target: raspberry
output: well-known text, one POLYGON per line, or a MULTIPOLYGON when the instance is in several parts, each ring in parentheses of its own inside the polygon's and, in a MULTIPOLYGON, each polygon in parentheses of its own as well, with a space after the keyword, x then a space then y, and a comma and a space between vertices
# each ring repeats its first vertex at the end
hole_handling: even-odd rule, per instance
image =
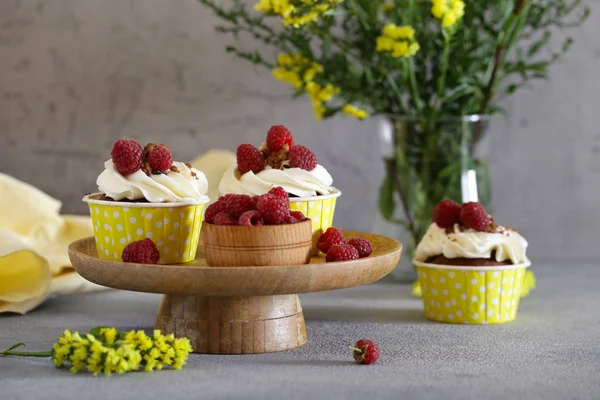
POLYGON ((204 219, 206 222, 213 223, 215 215, 216 215, 223 211, 223 203, 215 202, 207 207, 204 214, 204 219))
POLYGON ((306 218, 302 212, 300 211, 290 211, 290 216, 294 218, 299 222, 306 220, 306 218))
POLYGON ((287 216, 290 215, 289 206, 289 200, 280 198, 270 194, 263 194, 259 199, 257 205, 257 209, 263 216, 266 223, 272 225, 284 223, 287 216))
POLYGON ((329 227, 321 236, 319 239, 319 241, 325 241, 329 240, 330 235, 334 234, 336 232, 342 233, 341 232, 338 228, 333 227, 329 227))
POLYGON ((452 228, 455 224, 460 222, 460 212, 461 208, 460 205, 453 201, 448 199, 438 202, 433 211, 433 221, 441 228, 452 228))
POLYGON ((250 210, 252 211, 247 211, 242 214, 239 219, 238 224, 245 226, 260 226, 264 225, 264 219, 260 213, 256 210, 250 210))
POLYGON ((290 167, 295 168, 300 168, 308 171, 312 171, 318 164, 317 159, 310 149, 305 146, 297 145, 290 150, 289 157, 289 163, 290 167))
POLYGON ((352 246, 348 244, 335 244, 328 250, 326 258, 326 262, 335 262, 353 260, 359 258, 359 254, 357 249, 352 246))
POLYGON ((289 215, 284 218, 284 223, 287 224, 294 224, 300 221, 297 220, 297 219, 290 215, 289 215))
POLYGON ((318 245, 319 250, 324 253, 328 253, 330 249, 333 245, 343 245, 347 244, 347 243, 342 234, 337 228, 331 227, 323 234, 319 240, 318 245))
POLYGON ((163 172, 169 170, 173 164, 173 158, 170 150, 167 146, 163 144, 154 147, 148 156, 148 163, 150 167, 153 171, 163 172))
POLYGON ((122 261, 127 262, 145 264, 155 264, 159 261, 160 255, 159 251, 151 239, 147 238, 142 240, 131 242, 125 247, 122 253, 122 261))
POLYGON ((265 161, 263 154, 255 147, 249 144, 243 144, 238 147, 237 152, 237 161, 238 169, 240 173, 244 174, 250 171, 255 173, 259 172, 264 169, 265 161))
POLYGON ((213 223, 216 225, 238 225, 238 219, 235 218, 226 212, 221 212, 217 214, 216 214, 213 219, 213 223))
POLYGON ((237 219, 244 213, 248 211, 256 209, 256 206, 251 197, 247 195, 232 195, 224 200, 224 211, 228 212, 231 216, 237 219))
POLYGON ((373 341, 365 339, 359 339, 356 343, 352 349, 354 350, 353 354, 354 358, 357 363, 367 365, 375 363, 379 359, 380 355, 380 349, 373 341))
POLYGON ((289 196, 287 192, 281 187, 273 187, 268 193, 276 196, 277 197, 288 199, 289 199, 289 196))
POLYGON ((214 223, 214 217, 219 213, 225 211, 225 206, 226 200, 235 195, 231 194, 219 197, 217 201, 207 207, 204 214, 204 218, 208 223, 214 223))
POLYGON ((353 247, 357 249, 360 258, 368 257, 372 252, 372 247, 371 243, 367 240, 362 238, 353 238, 348 241, 348 244, 353 246, 353 247))
POLYGON ((116 141, 112 148, 111 155, 113 163, 118 172, 123 175, 129 175, 141 169, 143 160, 143 151, 141 145, 135 141, 122 139, 116 141))
POLYGON ((480 203, 476 202, 468 202, 470 203, 463 204, 460 210, 460 220, 463 225, 468 228, 471 228, 477 231, 485 231, 490 224, 491 220, 484 207, 480 203))
POLYGON ((273 152, 279 150, 286 144, 288 145, 289 149, 291 149, 293 145, 293 137, 291 133, 287 128, 282 125, 275 125, 270 128, 267 134, 266 144, 269 150, 273 152))

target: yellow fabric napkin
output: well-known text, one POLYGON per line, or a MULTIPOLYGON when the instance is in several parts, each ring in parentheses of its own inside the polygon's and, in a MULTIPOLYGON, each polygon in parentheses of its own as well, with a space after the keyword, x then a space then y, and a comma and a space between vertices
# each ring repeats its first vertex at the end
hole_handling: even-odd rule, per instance
MULTIPOLYGON (((9 312, 24 314, 36 307, 49 297, 107 289, 84 280, 70 266, 67 249, 70 243, 81 238, 93 236, 92 220, 87 216, 59 215, 61 203, 34 187, 5 174, 0 173, 0 313, 9 312)), ((204 172, 209 182, 209 196, 213 202, 218 198, 218 184, 225 170, 237 161, 235 154, 228 151, 212 150, 199 157, 190 164, 204 172)))
POLYGON ((208 194, 211 203, 216 201, 219 197, 218 186, 223 175, 230 166, 237 163, 236 154, 229 151, 223 150, 211 150, 191 162, 191 165, 205 174, 209 183, 209 189, 208 194))
POLYGON ((59 215, 61 203, 34 187, 0 172, 0 312, 26 313, 40 304, 48 297, 104 289, 83 279, 71 268, 67 250, 68 245, 73 241, 93 234, 90 217, 59 215))

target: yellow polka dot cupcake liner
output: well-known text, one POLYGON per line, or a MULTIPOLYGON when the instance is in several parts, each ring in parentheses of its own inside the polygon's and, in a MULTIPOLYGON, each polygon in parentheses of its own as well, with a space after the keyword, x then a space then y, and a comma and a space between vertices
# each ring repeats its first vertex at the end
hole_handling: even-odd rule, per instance
POLYGON ((516 317, 522 290, 526 269, 530 266, 530 262, 521 264, 506 266, 480 267, 467 267, 430 264, 414 261, 417 267, 422 294, 425 316, 429 319, 440 322, 470 324, 498 324, 513 321, 516 317))
POLYGON ((117 202, 98 200, 99 194, 92 194, 84 197, 83 201, 88 203, 93 225, 98 256, 104 260, 120 261, 123 249, 131 242, 149 238, 154 242, 160 253, 159 264, 173 264, 189 262, 195 258, 205 205, 191 202, 171 203, 149 203, 117 202))
POLYGON ((341 194, 340 190, 336 192, 328 195, 323 195, 311 197, 290 198, 290 208, 294 211, 300 211, 308 218, 312 220, 313 243, 312 254, 319 255, 318 244, 318 239, 328 228, 332 226, 337 199, 341 194))

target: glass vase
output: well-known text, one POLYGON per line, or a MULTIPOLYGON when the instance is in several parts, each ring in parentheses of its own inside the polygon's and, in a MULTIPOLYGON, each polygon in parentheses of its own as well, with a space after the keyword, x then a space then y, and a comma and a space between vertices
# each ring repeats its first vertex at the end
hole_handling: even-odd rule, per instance
POLYGON ((433 209, 438 202, 444 199, 451 199, 459 203, 479 201, 491 212, 491 189, 489 171, 487 161, 489 146, 489 140, 486 136, 488 117, 476 115, 428 119, 391 116, 380 118, 378 127, 384 170, 384 177, 380 187, 379 204, 375 225, 375 232, 396 238, 403 244, 404 248, 401 260, 389 278, 399 282, 414 282, 417 278, 416 271, 411 261, 416 245, 431 223, 433 209))

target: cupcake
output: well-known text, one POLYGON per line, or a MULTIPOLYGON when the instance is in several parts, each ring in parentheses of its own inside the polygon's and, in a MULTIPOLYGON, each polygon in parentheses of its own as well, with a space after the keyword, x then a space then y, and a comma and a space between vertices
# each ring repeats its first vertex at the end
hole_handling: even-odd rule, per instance
POLYGON ((332 225, 336 201, 342 193, 333 186, 333 179, 326 169, 318 163, 317 159, 310 149, 304 146, 294 143, 293 136, 289 130, 280 124, 270 128, 267 134, 266 141, 259 149, 250 144, 241 144, 237 150, 237 163, 231 166, 224 174, 219 185, 219 191, 221 195, 230 194, 245 194, 253 196, 265 194, 275 187, 282 187, 288 194, 292 210, 299 211, 312 220, 313 244, 313 254, 318 254, 317 240, 323 232, 332 225))
POLYGON ((460 205, 450 200, 445 200, 435 206, 432 223, 417 247, 413 261, 417 268, 421 286, 426 317, 439 322, 480 324, 493 323, 502 323, 514 320, 516 316, 526 270, 531 264, 526 255, 527 241, 514 229, 497 225, 494 220, 480 203, 473 202, 460 205))
POLYGON ((82 200, 88 204, 94 227, 97 251, 100 258, 110 260, 121 260, 124 248, 130 243, 148 238, 153 241, 160 254, 158 263, 169 264, 188 262, 194 259, 197 247, 204 207, 209 201, 207 194, 208 183, 203 173, 193 168, 188 163, 174 162, 168 146, 151 143, 143 148, 134 140, 118 140, 113 147, 110 159, 105 162, 104 169, 96 180, 100 192, 87 195, 82 200))

